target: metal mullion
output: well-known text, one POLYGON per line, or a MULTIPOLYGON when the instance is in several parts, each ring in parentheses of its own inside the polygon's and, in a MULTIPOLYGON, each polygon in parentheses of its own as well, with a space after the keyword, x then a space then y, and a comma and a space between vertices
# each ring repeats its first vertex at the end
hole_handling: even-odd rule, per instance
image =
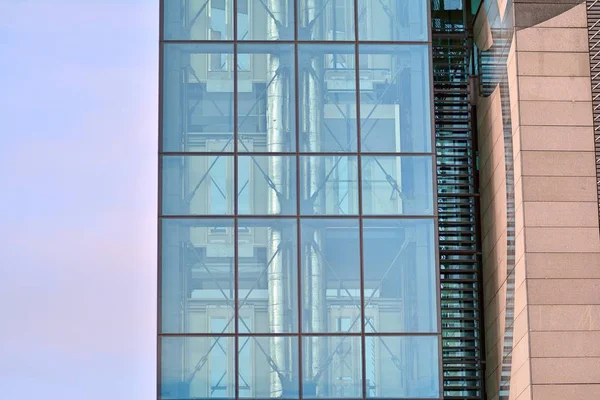
MULTIPOLYGON (((211 332, 163 333, 159 333, 158 338, 177 337, 198 337, 231 338, 238 336, 249 337, 305 337, 336 337, 340 338, 349 337, 360 337, 364 335, 360 332, 347 331, 345 332, 311 332, 307 333, 295 332, 283 332, 279 333, 265 332, 249 332, 238 335, 232 332, 210 333, 211 332)), ((380 336, 391 337, 437 337, 439 333, 433 332, 365 332, 364 336, 369 337, 376 337, 380 336)))
POLYGON ((237 0, 233 0, 233 64, 232 68, 233 74, 233 122, 233 149, 234 153, 233 162, 234 167, 233 176, 233 184, 234 208, 233 212, 234 218, 234 313, 234 396, 236 400, 239 399, 239 303, 239 249, 238 238, 239 234, 238 205, 238 125, 238 63, 237 59, 238 55, 237 26, 237 0))
POLYGON ((347 220, 354 220, 358 219, 365 220, 394 220, 403 219, 407 220, 422 219, 433 219, 437 217, 431 214, 425 215, 402 215, 398 214, 382 215, 360 215, 356 214, 352 215, 316 215, 312 214, 308 215, 280 215, 240 215, 236 216, 230 215, 166 215, 160 216, 161 220, 175 219, 198 220, 212 219, 221 220, 229 220, 239 218, 251 220, 272 219, 293 219, 297 218, 306 219, 329 219, 336 220, 340 219, 347 220))
MULTIPOLYGON (((357 156, 359 152, 304 152, 300 151, 288 152, 278 152, 276 153, 264 151, 240 152, 241 153, 212 151, 210 152, 176 152, 169 151, 158 153, 162 156, 232 156, 238 154, 242 156, 273 156, 273 154, 284 156, 292 156, 299 155, 303 157, 308 156, 329 156, 333 157, 350 156, 357 156)), ((431 156, 433 152, 373 152, 366 150, 363 154, 370 156, 431 156)))
POLYGON ((271 43, 290 44, 324 44, 328 45, 335 44, 344 44, 351 45, 356 43, 380 45, 395 45, 399 44, 410 45, 431 43, 431 39, 426 41, 404 40, 395 41, 391 40, 338 40, 334 41, 326 40, 276 40, 218 40, 196 39, 192 39, 188 40, 184 39, 165 39, 161 41, 165 43, 182 44, 233 44, 237 42, 252 44, 267 44, 271 43))
POLYGON ((360 100, 360 69, 359 28, 358 11, 359 7, 358 0, 354 0, 354 24, 355 36, 354 40, 355 84, 356 118, 357 129, 356 133, 357 147, 357 163, 358 167, 357 176, 358 204, 359 230, 359 259, 360 281, 360 316, 361 320, 360 324, 361 342, 361 382, 362 398, 366 399, 367 395, 366 380, 366 361, 365 314, 364 291, 364 249, 363 243, 364 235, 363 231, 362 182, 362 161, 361 152, 362 148, 361 131, 360 100))
POLYGON ((158 94, 158 143, 157 166, 157 260, 157 294, 156 349, 156 379, 155 394, 157 399, 161 398, 162 364, 162 344, 160 334, 162 330, 162 247, 162 222, 161 218, 162 210, 162 188, 163 182, 162 175, 162 158, 160 154, 163 148, 163 129, 162 125, 163 117, 163 87, 164 81, 163 77, 164 73, 164 45, 163 41, 164 33, 164 14, 165 0, 159 0, 159 38, 158 51, 159 55, 158 60, 158 94))
POLYGON ((296 185, 295 191, 296 197, 296 232, 297 236, 296 240, 297 272, 297 291, 298 319, 297 325, 298 341, 297 345, 298 357, 298 361, 296 366, 298 369, 298 399, 303 400, 303 357, 302 314, 303 308, 302 287, 302 246, 301 225, 302 219, 300 218, 301 212, 301 182, 300 149, 300 117, 299 94, 300 90, 299 85, 299 55, 298 42, 299 20, 298 16, 299 10, 299 1, 294 1, 294 76, 295 126, 293 131, 295 135, 296 185))

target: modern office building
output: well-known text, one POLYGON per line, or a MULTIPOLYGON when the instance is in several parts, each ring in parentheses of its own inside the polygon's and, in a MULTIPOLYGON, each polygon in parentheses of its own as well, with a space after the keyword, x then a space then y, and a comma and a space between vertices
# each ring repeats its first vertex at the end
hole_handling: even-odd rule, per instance
POLYGON ((448 399, 589 400, 600 398, 600 251, 598 185, 600 177, 600 83, 600 0, 472 0, 161 0, 160 56, 158 375, 157 400, 225 399, 448 399))

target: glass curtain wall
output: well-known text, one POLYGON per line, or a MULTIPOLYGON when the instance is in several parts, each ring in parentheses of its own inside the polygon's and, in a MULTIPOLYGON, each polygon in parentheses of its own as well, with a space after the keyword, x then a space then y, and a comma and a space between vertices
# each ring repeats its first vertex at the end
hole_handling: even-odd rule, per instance
POLYGON ((292 399, 441 398, 439 287, 435 175, 432 141, 431 45, 427 0, 163 0, 161 32, 159 242, 159 360, 158 399, 292 399))

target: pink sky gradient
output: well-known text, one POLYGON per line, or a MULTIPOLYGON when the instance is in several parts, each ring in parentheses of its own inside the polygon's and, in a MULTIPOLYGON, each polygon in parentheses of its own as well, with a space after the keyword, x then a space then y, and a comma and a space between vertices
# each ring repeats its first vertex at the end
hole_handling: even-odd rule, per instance
POLYGON ((155 396, 156 256, 156 185, 158 42, 158 0, 46 0, 0 0, 0 119, 2 123, 0 153, 0 251, 0 384, 2 400, 34 399, 91 400, 151 399, 155 396))

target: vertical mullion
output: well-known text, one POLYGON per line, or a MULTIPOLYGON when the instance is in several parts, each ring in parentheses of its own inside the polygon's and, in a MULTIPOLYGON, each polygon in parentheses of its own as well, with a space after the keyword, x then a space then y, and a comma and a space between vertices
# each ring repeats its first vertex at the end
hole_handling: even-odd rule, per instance
POLYGON ((238 55, 237 28, 237 0, 233 0, 233 64, 232 68, 233 74, 233 131, 234 171, 233 175, 234 201, 234 263, 234 356, 234 395, 236 400, 239 399, 239 302, 239 254, 238 237, 239 231, 238 208, 238 137, 238 76, 237 59, 238 55))
POLYGON ((298 356, 298 361, 297 365, 298 371, 298 399, 303 400, 303 365, 302 360, 303 356, 302 315, 303 306, 302 291, 302 270, 301 266, 302 254, 301 225, 301 220, 300 216, 301 212, 301 183, 300 143, 299 137, 300 133, 299 112, 299 63, 298 58, 299 54, 298 47, 298 33, 299 27, 298 23, 299 19, 298 16, 299 0, 294 1, 294 73, 295 77, 294 82, 295 94, 294 92, 295 122, 295 135, 296 183, 296 205, 297 237, 296 241, 297 251, 297 291, 298 313, 298 342, 297 346, 298 356))
POLYGON ((363 245, 362 187, 362 169, 361 146, 360 100, 360 81, 359 28, 358 11, 359 7, 358 0, 354 0, 354 32, 355 36, 354 40, 355 60, 355 98, 356 104, 357 144, 357 161, 358 169, 357 173, 358 205, 359 231, 359 259, 360 281, 360 318, 361 362, 361 380, 362 398, 366 399, 367 394, 366 381, 366 355, 365 348, 366 344, 365 333, 365 315, 364 292, 364 268, 363 245))

